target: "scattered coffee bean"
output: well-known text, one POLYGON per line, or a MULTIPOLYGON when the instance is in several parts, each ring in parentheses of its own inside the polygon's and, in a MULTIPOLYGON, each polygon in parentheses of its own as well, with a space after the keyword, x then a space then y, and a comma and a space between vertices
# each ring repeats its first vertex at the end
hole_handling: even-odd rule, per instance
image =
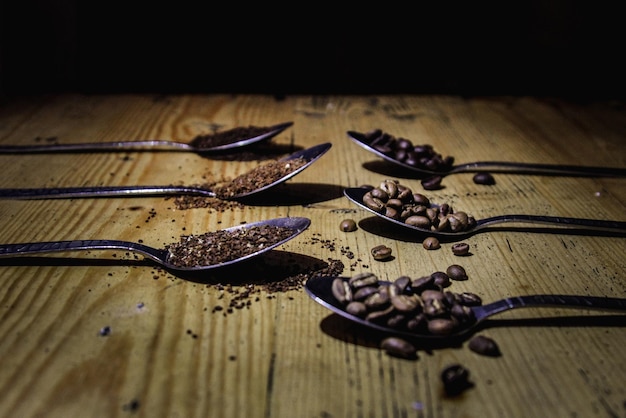
POLYGON ((425 249, 430 250, 435 250, 440 248, 441 246, 439 240, 435 237, 429 237, 425 238, 422 244, 425 249))
POLYGON ((457 396, 465 390, 472 387, 473 385, 469 380, 469 370, 459 364, 454 364, 445 368, 442 372, 441 377, 445 391, 448 396, 457 396))
POLYGON ((473 176, 473 180, 475 184, 488 185, 494 185, 496 182, 494 176, 487 172, 479 172, 481 173, 477 173, 473 176))
POLYGON ((352 232, 357 230, 357 226, 356 222, 352 219, 344 219, 340 224, 340 230, 344 232, 352 232))
POLYGON ((375 260, 379 260, 379 261, 388 259, 390 258, 392 254, 392 250, 391 248, 384 245, 379 245, 371 249, 371 253, 375 260))
POLYGON ((471 338, 467 346, 473 351, 480 354, 493 357, 497 357, 501 355, 499 348, 496 342, 492 339, 485 336, 479 335, 471 338))
POLYGON ((446 271, 447 275, 453 280, 459 281, 463 281, 468 279, 468 277, 465 270, 462 266, 455 264, 453 264, 448 267, 446 271))
POLYGON ((381 347, 387 354, 392 356, 399 357, 407 359, 415 359, 417 356, 417 350, 415 346, 411 343, 401 338, 395 337, 389 337, 384 339, 381 343, 381 347))
POLYGON ((437 190, 441 188, 442 177, 440 176, 434 176, 421 180, 421 184, 424 189, 427 190, 437 190))
POLYGON ((470 250, 469 244, 465 243, 456 243, 452 245, 451 249, 454 255, 461 256, 465 256, 469 254, 469 248, 470 250))

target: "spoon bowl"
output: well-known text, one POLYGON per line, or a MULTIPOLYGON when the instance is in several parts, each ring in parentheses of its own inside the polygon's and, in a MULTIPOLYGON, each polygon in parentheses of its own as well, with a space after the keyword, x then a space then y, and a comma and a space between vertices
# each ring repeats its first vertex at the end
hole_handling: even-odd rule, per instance
MULTIPOLYGON (((213 269, 223 267, 251 259, 275 248, 294 238, 308 228, 310 224, 310 219, 301 217, 287 217, 255 222, 220 230, 219 234, 226 233, 235 234, 241 232, 248 232, 253 229, 259 229, 266 226, 278 228, 289 232, 287 236, 281 235, 282 239, 271 243, 256 251, 243 254, 233 259, 225 258, 221 261, 206 265, 194 265, 190 266, 179 263, 172 262, 173 253, 167 247, 159 249, 142 244, 133 242, 114 240, 76 240, 30 243, 8 244, 0 245, 0 257, 2 258, 54 252, 65 252, 83 250, 110 250, 117 249, 137 253, 152 261, 157 263, 168 269, 178 271, 196 271, 213 269)), ((212 247, 206 247, 207 252, 212 247)))
POLYGON ((389 152, 383 152, 376 148, 366 134, 348 130, 347 134, 350 139, 361 147, 385 160, 410 172, 430 177, 444 177, 448 175, 459 173, 480 172, 542 175, 563 176, 612 177, 626 177, 626 168, 582 166, 549 164, 494 161, 473 162, 443 167, 437 170, 430 170, 420 166, 410 165, 396 158, 389 152))
MULTIPOLYGON (((216 141, 214 145, 209 145, 202 139, 211 136, 216 137, 220 135, 225 139, 229 134, 236 135, 240 127, 210 135, 197 136, 191 143, 162 140, 120 141, 115 142, 63 144, 57 143, 40 145, 16 146, 0 146, 0 153, 48 153, 71 152, 98 151, 179 151, 194 152, 200 154, 207 154, 216 153, 243 147, 274 137, 293 125, 293 122, 286 122, 265 128, 261 127, 249 128, 252 135, 231 141, 227 140, 216 141)), ((247 133, 242 131, 244 137, 247 133)))
MULTIPOLYGON (((370 321, 347 312, 341 302, 337 300, 332 291, 332 283, 338 277, 317 276, 308 279, 305 285, 305 291, 314 301, 343 317, 351 321, 382 332, 407 338, 415 341, 427 343, 440 342, 449 342, 461 340, 475 333, 483 321, 489 317, 508 310, 520 308, 545 307, 590 309, 622 311, 626 312, 626 299, 576 295, 527 295, 507 298, 486 304, 469 307, 473 320, 461 326, 453 332, 442 334, 405 330, 394 328, 370 321)), ((379 281, 380 284, 389 284, 389 282, 379 281)), ((339 277, 346 281, 350 279, 339 277)))
POLYGON ((480 232, 487 231, 489 226, 502 223, 521 223, 551 225, 555 231, 566 229, 573 230, 580 230, 600 232, 622 235, 626 235, 626 222, 590 219, 546 216, 519 214, 502 215, 481 219, 477 219, 474 226, 464 230, 453 232, 432 230, 410 225, 402 221, 387 216, 383 213, 373 210, 363 202, 363 197, 370 189, 363 187, 349 188, 344 189, 344 195, 351 201, 360 207, 384 219, 389 222, 399 225, 404 228, 430 236, 446 239, 462 239, 480 232))
POLYGON ((201 187, 191 186, 110 186, 88 187, 46 188, 22 189, 0 189, 0 199, 48 199, 71 198, 106 197, 115 196, 119 197, 148 196, 192 195, 218 198, 225 200, 238 200, 264 191, 288 180, 308 167, 317 160, 331 148, 332 143, 323 143, 310 148, 298 151, 278 161, 287 162, 294 160, 304 160, 304 164, 264 186, 230 195, 219 195, 213 190, 201 187))

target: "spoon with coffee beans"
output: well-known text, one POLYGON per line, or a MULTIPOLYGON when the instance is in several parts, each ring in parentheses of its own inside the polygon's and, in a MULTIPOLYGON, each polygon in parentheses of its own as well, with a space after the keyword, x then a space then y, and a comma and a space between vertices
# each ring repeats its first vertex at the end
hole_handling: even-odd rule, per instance
POLYGON ((626 312, 626 299, 618 298, 575 295, 560 295, 540 294, 511 297, 484 304, 479 296, 470 292, 451 292, 446 285, 436 284, 447 272, 437 272, 418 278, 402 276, 390 282, 380 280, 373 273, 365 272, 349 277, 318 276, 309 278, 305 284, 305 291, 313 300, 337 314, 349 320, 373 329, 419 342, 449 342, 462 340, 476 332, 488 317, 511 309, 541 307, 571 308, 620 311, 626 312))
POLYGON ((317 160, 331 148, 332 143, 323 143, 307 149, 301 150, 281 159, 267 162, 229 181, 211 188, 202 186, 178 186, 174 185, 162 186, 113 186, 50 188, 16 189, 0 189, 0 199, 46 199, 69 198, 105 197, 162 196, 185 195, 210 197, 225 200, 238 200, 264 191, 288 180, 308 167, 317 160))
POLYGON ((47 144, 19 146, 0 145, 0 153, 35 153, 103 151, 179 151, 194 152, 200 154, 207 154, 221 152, 251 145, 274 137, 293 125, 292 121, 270 126, 256 126, 236 127, 231 129, 210 134, 202 134, 195 137, 188 143, 164 140, 150 140, 86 143, 64 143, 52 142, 47 144))
POLYGON ((179 241, 158 249, 139 243, 115 240, 79 240, 44 242, 8 244, 0 245, 0 258, 17 257, 36 254, 85 250, 121 250, 136 253, 171 270, 186 271, 207 270, 230 265, 251 259, 287 242, 306 230, 310 224, 310 219, 301 217, 286 217, 255 222, 197 235, 189 235, 181 236, 179 241))
POLYGON ((357 144, 387 161, 415 173, 426 175, 433 178, 431 182, 436 182, 437 179, 451 174, 473 172, 488 174, 495 173, 527 174, 563 176, 600 177, 626 177, 626 168, 561 165, 491 161, 473 162, 454 165, 454 157, 441 155, 429 144, 415 144, 409 139, 394 136, 379 129, 375 129, 366 133, 361 133, 354 131, 347 131, 347 136, 357 144))
MULTIPOLYGON (((351 201, 360 207, 388 221, 399 225, 405 228, 431 236, 447 239, 465 238, 481 231, 489 231, 488 227, 496 224, 507 223, 538 224, 552 226, 549 230, 554 232, 568 230, 572 232, 580 231, 610 234, 620 236, 626 236, 626 222, 606 220, 589 219, 520 214, 512 214, 495 216, 481 219, 476 219, 465 212, 456 210, 448 204, 433 204, 428 197, 420 193, 413 193, 411 189, 394 180, 383 180, 378 187, 361 187, 344 189, 344 195, 351 201)), ((522 230, 529 232, 533 230, 527 228, 522 230)), ((541 232, 547 232, 545 227, 541 232)))

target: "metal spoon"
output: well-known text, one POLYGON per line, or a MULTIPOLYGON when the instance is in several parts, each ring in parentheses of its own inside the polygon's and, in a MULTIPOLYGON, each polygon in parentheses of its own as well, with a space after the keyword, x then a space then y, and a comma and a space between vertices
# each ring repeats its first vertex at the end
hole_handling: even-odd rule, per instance
POLYGON ((215 264, 190 267, 184 267, 169 262, 171 253, 166 249, 157 249, 139 243, 115 240, 79 240, 10 244, 0 245, 0 258, 37 254, 41 253, 62 252, 82 250, 109 250, 116 249, 138 253, 155 262, 171 270, 190 271, 207 270, 234 264, 257 256, 285 243, 298 235, 308 228, 310 224, 310 219, 301 217, 285 217, 255 222, 224 229, 223 231, 235 232, 235 231, 268 225, 278 227, 288 228, 293 231, 291 235, 280 241, 264 247, 253 253, 231 260, 215 264))
POLYGON ((0 146, 0 153, 37 153, 58 152, 95 151, 125 151, 129 150, 140 151, 152 150, 181 151, 200 153, 214 153, 250 145, 254 143, 274 137, 289 127, 293 125, 293 122, 286 122, 269 127, 267 132, 253 137, 240 139, 235 142, 209 147, 200 147, 196 146, 192 143, 186 143, 164 140, 117 141, 119 142, 89 143, 59 144, 60 143, 41 145, 15 146, 8 145, 0 146))
MULTIPOLYGON (((476 331, 480 323, 490 316, 509 310, 519 308, 544 307, 573 308, 607 310, 626 311, 626 299, 618 298, 586 296, 578 295, 529 295, 506 298, 487 304, 469 307, 473 314, 475 320, 453 333, 440 335, 427 333, 413 332, 385 326, 348 313, 332 293, 332 282, 337 277, 317 276, 308 279, 305 285, 305 291, 316 302, 345 318, 370 328, 387 333, 408 338, 415 341, 430 342, 437 342, 457 340, 468 336, 476 331)), ((379 283, 389 283, 381 281, 379 283)))
MULTIPOLYGON (((110 186, 88 187, 46 188, 22 189, 0 189, 0 199, 38 199, 71 198, 101 197, 114 196, 147 196, 196 195, 210 197, 218 197, 215 191, 204 188, 192 186, 180 186, 170 185, 168 186, 110 186)), ((307 149, 296 152, 278 161, 288 161, 303 158, 307 163, 279 179, 265 186, 246 192, 224 198, 224 200, 237 200, 266 190, 286 181, 305 169, 318 159, 331 148, 332 143, 323 143, 307 149)))
POLYGON ((348 188, 344 189, 344 195, 350 200, 362 208, 388 221, 409 229, 432 236, 443 238, 462 238, 473 235, 478 232, 488 230, 488 226, 496 224, 517 222, 518 223, 543 224, 551 225, 560 227, 553 230, 564 229, 581 229, 591 231, 615 233, 616 234, 626 234, 626 222, 590 219, 534 215, 518 214, 501 215, 477 220, 473 228, 455 232, 437 231, 417 227, 389 217, 368 207, 363 201, 363 197, 369 190, 368 188, 361 187, 357 188, 348 188))
POLYGON ((350 139, 365 149, 390 162, 413 172, 430 176, 437 176, 444 177, 451 174, 471 172, 490 172, 520 174, 547 175, 576 176, 601 177, 622 177, 626 176, 626 168, 597 167, 589 166, 558 165, 546 164, 493 161, 472 162, 453 166, 449 169, 444 171, 436 171, 410 165, 394 158, 376 149, 368 140, 365 134, 353 131, 348 131, 347 134, 350 139))

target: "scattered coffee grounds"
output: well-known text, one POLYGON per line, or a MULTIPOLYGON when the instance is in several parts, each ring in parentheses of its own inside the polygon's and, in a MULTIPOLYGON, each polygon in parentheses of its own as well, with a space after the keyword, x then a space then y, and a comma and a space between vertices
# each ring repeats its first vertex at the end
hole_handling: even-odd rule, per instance
POLYGON ((252 254, 266 247, 281 241, 291 236, 295 231, 290 228, 267 225, 244 228, 239 228, 232 231, 215 231, 196 236, 192 235, 182 236, 179 242, 167 245, 166 248, 169 252, 168 261, 174 265, 181 267, 207 266, 222 263, 252 254))
POLYGON ((213 189, 218 198, 227 199, 256 190, 269 185, 302 167, 307 163, 306 159, 301 157, 283 161, 271 161, 261 165, 223 185, 218 186, 213 189))
POLYGON ((420 229, 442 232, 457 232, 470 230, 476 226, 476 221, 474 217, 462 211, 456 211, 447 203, 437 205, 432 203, 428 197, 420 193, 414 193, 411 189, 395 180, 383 180, 379 186, 371 189, 364 194, 362 200, 363 204, 372 210, 385 216, 420 229))
POLYGON ((441 154, 435 151, 432 145, 428 144, 416 145, 411 140, 400 137, 396 137, 379 129, 375 129, 364 134, 364 137, 373 148, 385 155, 391 158, 409 166, 436 172, 446 172, 450 170, 454 162, 454 157, 450 156, 443 157, 441 154))
POLYGON ((266 127, 252 126, 253 125, 245 127, 238 127, 228 130, 211 134, 197 135, 189 144, 198 148, 210 148, 230 144, 242 140, 259 136, 269 132, 274 128, 270 127, 266 127))
MULTIPOLYGON (((178 210, 206 208, 218 212, 224 212, 228 210, 243 208, 244 204, 236 201, 226 200, 202 196, 184 195, 173 197, 174 204, 178 210)), ((196 185, 197 187, 211 189, 215 184, 203 184, 201 185, 196 185)))

